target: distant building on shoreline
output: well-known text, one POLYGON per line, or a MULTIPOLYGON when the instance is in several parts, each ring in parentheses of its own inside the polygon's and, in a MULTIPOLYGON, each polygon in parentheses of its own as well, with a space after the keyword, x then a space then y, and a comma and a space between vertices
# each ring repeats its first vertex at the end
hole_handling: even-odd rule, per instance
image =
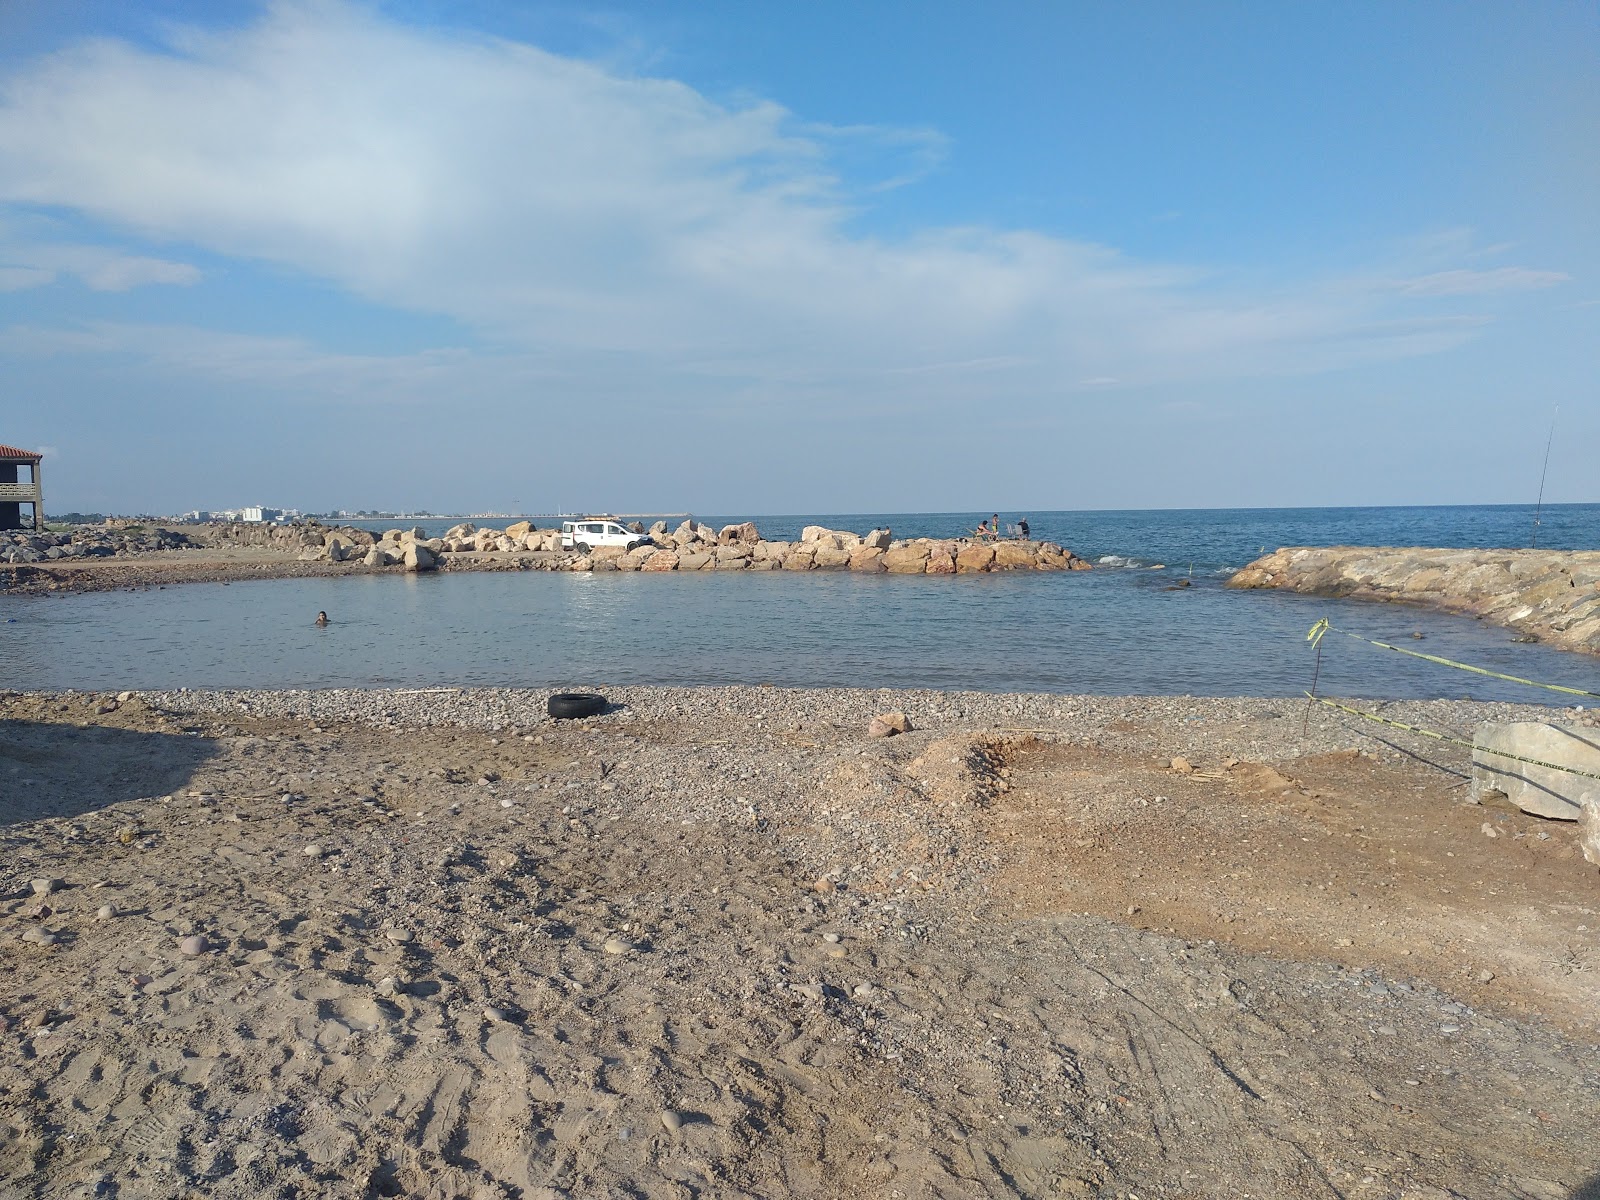
POLYGON ((226 522, 251 523, 287 523, 300 519, 303 514, 298 509, 281 509, 257 505, 225 510, 192 510, 181 515, 180 520, 191 523, 226 522))
POLYGON ((35 531, 43 529, 44 519, 40 465, 43 455, 0 444, 0 529, 24 529, 21 507, 25 504, 31 506, 31 526, 35 531), (26 483, 19 480, 19 472, 24 466, 29 470, 29 479, 26 483))

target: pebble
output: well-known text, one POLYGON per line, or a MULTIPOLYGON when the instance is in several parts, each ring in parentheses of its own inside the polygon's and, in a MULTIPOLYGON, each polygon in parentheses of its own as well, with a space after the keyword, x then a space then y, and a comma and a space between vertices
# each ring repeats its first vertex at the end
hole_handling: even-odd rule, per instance
POLYGON ((323 857, 324 853, 324 848, 319 844, 313 843, 304 847, 302 852, 307 858, 319 859, 323 857))
POLYGON ((29 942, 48 947, 57 944, 60 939, 58 935, 44 928, 35 926, 25 930, 21 936, 22 941, 29 942))
POLYGON ((392 997, 402 989, 394 976, 385 976, 378 983, 375 988, 378 995, 385 997, 392 997))
POLYGON ((393 943, 402 944, 410 943, 413 939, 412 933, 408 930, 400 928, 392 928, 385 931, 385 937, 393 943))
POLYGON ((822 935, 825 942, 832 944, 837 944, 840 940, 840 935, 835 932, 827 932, 822 935))
POLYGON ((837 885, 830 879, 825 877, 817 880, 813 885, 813 890, 819 894, 826 895, 834 893, 837 889, 837 885))
POLYGON ((1496 977, 1495 973, 1489 969, 1479 970, 1477 977, 1478 981, 1485 983, 1493 981, 1496 977))
POLYGON ((30 881, 30 885, 34 894, 43 896, 51 894, 61 889, 63 885, 62 880, 51 878, 37 878, 30 881))
POLYGON ((137 827, 132 825, 122 825, 117 831, 116 835, 117 839, 121 844, 126 845, 132 844, 136 839, 138 835, 137 827))
POLYGON ((514 801, 508 798, 504 798, 500 800, 500 807, 508 809, 514 807, 514 801))
POLYGON ((96 914, 98 920, 108 920, 114 918, 117 914, 116 909, 110 904, 100 906, 96 914))
POLYGON ((208 948, 207 940, 202 936, 197 934, 184 938, 180 943, 180 949, 183 954, 193 956, 205 953, 208 948))
POLYGON ((1170 761, 1170 769, 1176 772, 1184 774, 1188 774, 1192 773, 1194 769, 1191 763, 1186 757, 1180 756, 1174 756, 1170 761))
POLYGON ((682 1127, 682 1116, 675 1111, 669 1109, 662 1112, 660 1116, 661 1123, 666 1131, 670 1133, 677 1133, 682 1127))
POLYGON ((606 954, 615 955, 621 955, 629 953, 633 948, 630 942, 624 939, 616 937, 608 937, 601 947, 606 954))

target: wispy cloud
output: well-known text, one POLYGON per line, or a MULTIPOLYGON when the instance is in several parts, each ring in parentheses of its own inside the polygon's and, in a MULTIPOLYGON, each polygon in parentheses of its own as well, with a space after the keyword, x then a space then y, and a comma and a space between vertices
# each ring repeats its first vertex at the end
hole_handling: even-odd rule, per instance
POLYGON ((1402 294, 1414 296, 1449 296, 1486 295, 1500 292, 1537 290, 1552 287, 1570 281, 1570 276, 1560 272, 1513 267, 1485 270, 1458 269, 1438 272, 1399 282, 1396 286, 1402 294))
MULTIPOLYGON (((1521 268, 1438 272, 1383 289, 1316 277, 1267 289, 1231 279, 1225 270, 1132 260, 1110 248, 1034 232, 978 227, 927 229, 896 241, 859 235, 851 218, 873 193, 937 168, 945 146, 935 131, 812 127, 771 101, 719 104, 676 80, 644 77, 501 40, 401 26, 371 9, 326 0, 281 0, 244 30, 182 33, 166 50, 90 40, 15 71, 0 87, 0 202, 71 210, 120 233, 294 269, 382 306, 449 315, 504 352, 494 361, 573 372, 649 370, 658 389, 682 375, 771 383, 935 377, 1038 396, 1073 378, 1105 383, 1311 372, 1438 350, 1471 335, 1473 329, 1432 311, 1419 320, 1404 304, 1552 285, 1564 276, 1521 268)), ((63 332, 55 344, 85 353, 141 353, 177 369, 270 376, 297 361, 314 363, 320 378, 388 378, 401 369, 428 375, 432 355, 341 356, 302 344, 201 339, 191 348, 122 344, 107 328, 63 332)), ((196 268, 161 257, 40 246, 0 263, 0 288, 37 286, 64 272, 102 290, 198 281, 196 268)))
POLYGON ((0 228, 0 291, 13 291, 48 285, 65 276, 75 278, 93 291, 122 292, 153 284, 192 286, 200 282, 203 274, 191 264, 142 255, 124 253, 110 247, 40 241, 0 228))

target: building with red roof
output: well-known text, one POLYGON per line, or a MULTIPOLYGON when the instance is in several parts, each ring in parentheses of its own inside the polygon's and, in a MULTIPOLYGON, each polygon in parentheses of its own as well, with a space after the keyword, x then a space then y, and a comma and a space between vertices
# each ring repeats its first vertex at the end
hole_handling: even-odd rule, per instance
POLYGON ((42 455, 0 443, 0 530, 29 528, 23 524, 22 506, 31 505, 31 527, 36 530, 42 529, 44 521, 40 467, 42 455), (23 483, 19 477, 23 467, 28 468, 29 480, 23 483))

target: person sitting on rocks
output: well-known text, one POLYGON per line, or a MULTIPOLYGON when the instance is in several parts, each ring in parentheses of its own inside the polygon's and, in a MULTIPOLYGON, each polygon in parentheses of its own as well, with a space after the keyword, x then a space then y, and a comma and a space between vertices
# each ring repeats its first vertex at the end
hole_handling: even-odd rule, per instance
POLYGON ((319 611, 315 623, 318 627, 324 627, 330 624, 330 621, 326 611, 319 611))
POLYGON ((987 521, 981 521, 975 532, 976 540, 982 542, 988 539, 989 533, 987 521))
POLYGON ((1030 541, 1030 527, 1027 518, 1023 517, 1019 521, 1017 526, 1021 540, 1030 541))

